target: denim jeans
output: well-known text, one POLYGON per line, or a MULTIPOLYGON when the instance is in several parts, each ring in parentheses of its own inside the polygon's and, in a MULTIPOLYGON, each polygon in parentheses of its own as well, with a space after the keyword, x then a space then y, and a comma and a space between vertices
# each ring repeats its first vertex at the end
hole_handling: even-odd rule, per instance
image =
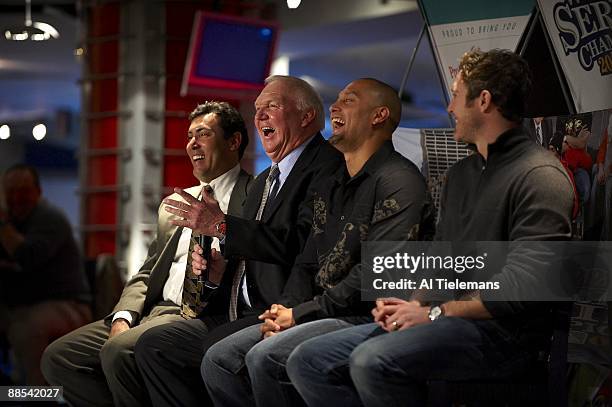
POLYGON ((214 404, 221 406, 240 406, 253 405, 270 407, 275 406, 295 406, 304 404, 287 377, 285 366, 287 359, 296 346, 308 339, 351 326, 348 322, 334 319, 326 319, 298 325, 266 339, 261 339, 260 325, 246 328, 213 345, 204 356, 201 369, 202 375, 214 404))
POLYGON ((577 168, 574 172, 575 183, 581 204, 581 208, 584 210, 584 204, 589 201, 590 196, 591 184, 591 179, 590 175, 588 171, 582 168, 577 168))
POLYGON ((294 386, 309 406, 423 406, 427 404, 427 380, 461 380, 486 377, 503 377, 525 366, 530 357, 501 337, 487 335, 489 321, 473 321, 461 318, 443 318, 436 321, 395 332, 387 333, 374 324, 360 325, 334 332, 306 341, 296 348, 287 361, 287 373, 294 386))

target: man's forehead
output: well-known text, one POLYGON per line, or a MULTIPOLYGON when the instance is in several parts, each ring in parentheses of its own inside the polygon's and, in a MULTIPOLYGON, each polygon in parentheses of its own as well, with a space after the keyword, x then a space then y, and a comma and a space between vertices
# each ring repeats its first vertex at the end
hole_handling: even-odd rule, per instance
POLYGON ((256 100, 255 103, 272 100, 282 100, 287 99, 288 94, 287 89, 281 88, 277 86, 272 86, 275 84, 273 83, 266 86, 259 95, 256 100))
POLYGON ((211 129, 211 126, 217 124, 218 116, 214 113, 211 112, 204 115, 200 115, 192 120, 189 127, 189 131, 198 128, 202 128, 211 129))
POLYGON ((366 80, 355 80, 347 85, 341 92, 342 93, 348 94, 349 93, 357 95, 366 89, 371 87, 371 84, 366 80))
POLYGON ((344 96, 348 96, 352 95, 356 96, 359 94, 359 90, 354 87, 351 87, 350 83, 348 86, 343 89, 339 92, 339 95, 344 96))
POLYGON ((451 87, 453 91, 458 91, 460 87, 463 82, 463 80, 461 72, 459 72, 455 78, 453 82, 451 87))

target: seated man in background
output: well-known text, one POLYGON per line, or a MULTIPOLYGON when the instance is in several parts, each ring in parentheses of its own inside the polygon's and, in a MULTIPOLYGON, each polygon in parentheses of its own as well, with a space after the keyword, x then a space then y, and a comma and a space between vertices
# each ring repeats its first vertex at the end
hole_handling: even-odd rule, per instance
POLYGON ((7 206, 7 213, 0 209, 0 331, 7 335, 9 344, 14 352, 16 362, 14 380, 23 381, 25 374, 25 382, 30 385, 42 385, 46 384, 39 367, 41 355, 50 341, 91 321, 90 295, 80 254, 69 221, 61 211, 43 199, 37 171, 31 166, 19 164, 7 169, 4 175, 3 185, 7 206))
MULTIPOLYGON (((375 79, 359 79, 345 86, 331 106, 332 135, 329 142, 344 154, 345 162, 315 193, 313 226, 304 251, 297 259, 290 276, 289 288, 294 291, 312 291, 314 295, 299 304, 274 304, 261 317, 266 323, 244 329, 211 346, 202 361, 202 377, 216 406, 295 406, 301 404, 299 396, 287 379, 285 363, 293 348, 309 338, 356 324, 369 322, 372 303, 361 301, 361 259, 362 241, 388 241, 415 240, 432 226, 425 181, 415 165, 394 150, 391 138, 401 119, 401 103, 395 91, 387 85, 375 79)), ((192 264, 196 267, 202 265, 198 256, 192 264)))
MULTIPOLYGON (((223 280, 221 275, 209 274, 209 280, 220 285, 217 289, 202 291, 191 272, 189 251, 195 238, 190 229, 175 226, 170 222, 174 217, 159 207, 156 239, 150 245, 147 258, 138 273, 127 282, 119 301, 110 315, 77 330, 52 343, 45 352, 42 363, 44 375, 52 385, 63 386, 65 399, 75 406, 129 406, 150 404, 133 356, 134 345, 142 333, 151 327, 172 321, 201 318, 206 326, 211 328, 226 321, 230 281, 223 280)), ((247 131, 243 119, 235 108, 224 102, 207 102, 198 106, 189 116, 190 124, 186 139, 186 151, 193 167, 193 173, 200 184, 185 191, 198 198, 204 188, 210 188, 224 212, 240 216, 251 176, 241 169, 239 162, 248 143, 247 131)), ((219 250, 219 240, 214 240, 211 245, 219 250)), ((181 199, 176 193, 172 198, 181 199)))

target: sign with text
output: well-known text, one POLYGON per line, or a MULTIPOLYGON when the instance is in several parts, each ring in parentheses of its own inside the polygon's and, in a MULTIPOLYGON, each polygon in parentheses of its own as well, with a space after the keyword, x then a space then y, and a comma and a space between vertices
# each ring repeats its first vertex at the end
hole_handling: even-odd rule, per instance
POLYGON ((463 54, 473 48, 477 47, 484 51, 496 48, 515 50, 529 20, 530 15, 535 5, 535 0, 521 0, 505 3, 476 0, 468 2, 459 2, 447 0, 424 0, 420 2, 423 13, 427 20, 432 45, 439 69, 442 73, 446 87, 447 95, 450 95, 452 83, 458 72, 458 62, 463 54))
POLYGON ((606 109, 612 107, 612 0, 538 0, 539 7, 550 39, 566 79, 578 113, 606 109))

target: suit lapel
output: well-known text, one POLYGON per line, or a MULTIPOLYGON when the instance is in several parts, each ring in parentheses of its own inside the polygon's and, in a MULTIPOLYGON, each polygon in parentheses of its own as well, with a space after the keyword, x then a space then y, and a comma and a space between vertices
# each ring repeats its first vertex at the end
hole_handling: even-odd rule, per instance
POLYGON ((145 298, 143 312, 148 312, 148 310, 152 305, 152 301, 157 301, 162 295, 162 291, 168 277, 170 268, 174 259, 178 245, 179 240, 183 230, 183 227, 176 227, 171 237, 167 240, 158 260, 151 271, 147 292, 145 298))
POLYGON ((270 169, 268 167, 252 181, 252 185, 253 184, 248 193, 244 209, 244 219, 255 219, 261 200, 263 192, 265 185, 265 181, 268 175, 270 169))
POLYGON ((247 172, 241 169, 238 179, 233 189, 231 194, 227 213, 230 215, 243 216, 244 207, 247 194, 247 190, 252 178, 247 172))
POLYGON ((542 133, 543 143, 544 147, 548 148, 548 146, 551 140, 552 136, 552 132, 549 127, 550 125, 547 120, 543 120, 542 123, 542 133))
POLYGON ((312 164, 312 162, 315 158, 320 147, 325 141, 321 134, 317 133, 300 155, 276 197, 272 200, 271 204, 272 206, 266 209, 262 220, 267 221, 281 205, 285 197, 289 194, 290 186, 299 184, 299 180, 303 175, 303 174, 312 164))

